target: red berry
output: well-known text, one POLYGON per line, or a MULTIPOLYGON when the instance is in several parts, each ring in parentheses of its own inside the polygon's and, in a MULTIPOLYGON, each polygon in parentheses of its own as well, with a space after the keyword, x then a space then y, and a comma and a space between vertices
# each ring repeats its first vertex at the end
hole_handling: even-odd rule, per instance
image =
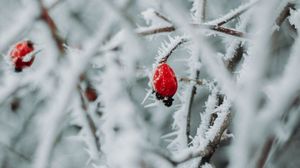
POLYGON ((88 86, 85 91, 85 95, 88 101, 93 102, 97 99, 98 95, 97 96, 97 91, 93 88, 90 86, 88 86))
POLYGON ((171 105, 173 100, 172 98, 176 92, 178 86, 176 76, 174 72, 171 67, 168 64, 164 63, 160 63, 155 70, 153 77, 153 87, 155 92, 158 99, 165 99, 163 100, 166 106, 170 106, 171 105), (171 102, 171 103, 169 102, 170 100, 171 102))
POLYGON ((23 70, 24 68, 29 67, 31 66, 33 62, 35 57, 34 56, 28 61, 27 62, 23 60, 25 56, 32 52, 34 49, 33 43, 31 41, 27 40, 27 41, 18 42, 11 51, 10 54, 10 56, 14 65, 16 73, 17 72, 19 72, 23 70))

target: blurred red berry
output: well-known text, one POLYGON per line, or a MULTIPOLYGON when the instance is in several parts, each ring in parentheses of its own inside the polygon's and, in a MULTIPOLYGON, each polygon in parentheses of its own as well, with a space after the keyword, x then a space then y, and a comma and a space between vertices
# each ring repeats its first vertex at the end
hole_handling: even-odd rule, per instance
POLYGON ((88 86, 85 91, 85 95, 88 101, 93 102, 97 99, 98 96, 96 90, 93 88, 89 86, 88 86))
POLYGON ((21 72, 24 68, 29 67, 31 66, 33 62, 35 57, 31 57, 29 61, 25 61, 24 58, 26 56, 30 53, 34 51, 34 46, 32 42, 28 40, 24 41, 22 41, 17 43, 12 50, 11 49, 10 56, 11 58, 16 72, 21 72))
POLYGON ((177 90, 178 85, 177 82, 176 76, 174 72, 171 67, 168 64, 164 63, 160 63, 156 68, 154 72, 153 78, 152 83, 153 81, 153 87, 156 94, 157 99, 162 100, 165 104, 166 106, 170 106, 172 105, 173 97, 177 90))

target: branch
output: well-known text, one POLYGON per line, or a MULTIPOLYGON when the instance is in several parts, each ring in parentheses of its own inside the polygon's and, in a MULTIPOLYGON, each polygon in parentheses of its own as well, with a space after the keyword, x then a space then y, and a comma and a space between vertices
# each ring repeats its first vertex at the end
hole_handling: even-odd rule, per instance
MULTIPOLYGON (((223 122, 224 126, 224 130, 220 130, 222 131, 221 136, 214 140, 215 141, 212 147, 212 152, 208 155, 202 158, 200 163, 198 167, 200 167, 205 164, 210 162, 211 158, 215 152, 222 140, 223 136, 223 135, 225 131, 228 127, 229 126, 229 122, 228 120, 224 120, 223 122), (228 123, 225 123, 226 122, 228 123)), ((214 112, 210 114, 210 120, 208 128, 210 128, 214 125, 217 118, 218 118, 218 114, 215 112, 214 112)), ((224 95, 221 95, 219 92, 216 97, 217 101, 217 107, 221 106, 223 104, 224 100, 224 95)), ((230 113, 229 111, 228 113, 230 113)))
POLYGON ((220 142, 223 134, 226 129, 227 129, 230 122, 230 112, 226 112, 226 114, 224 117, 224 119, 219 129, 219 130, 213 139, 210 141, 209 142, 204 149, 200 150, 192 150, 188 151, 181 156, 175 158, 167 155, 163 152, 162 153, 159 149, 153 150, 150 151, 160 156, 174 166, 184 163, 192 159, 200 157, 205 158, 205 157, 209 157, 214 153, 220 142))
MULTIPOLYGON (((234 54, 234 55, 230 60, 229 59, 227 63, 227 67, 231 73, 232 72, 233 72, 237 65, 241 60, 245 49, 244 48, 241 42, 239 42, 238 47, 236 47, 234 54)), ((295 8, 295 4, 288 3, 277 18, 275 22, 277 26, 281 26, 285 19, 290 16, 290 9, 294 9, 295 8)), ((273 34, 274 36, 274 33, 273 34)))
POLYGON ((278 26, 281 26, 283 22, 284 22, 286 18, 290 16, 291 12, 290 14, 290 9, 295 9, 295 4, 291 3, 288 3, 277 18, 275 22, 278 26))
POLYGON ((184 77, 183 77, 179 79, 179 81, 186 82, 194 82, 198 85, 200 85, 200 86, 204 84, 204 81, 198 79, 198 80, 188 78, 184 77))
POLYGON ((77 86, 81 101, 82 108, 84 112, 83 114, 84 120, 83 118, 86 127, 91 136, 93 140, 93 146, 90 150, 94 151, 94 147, 96 148, 98 153, 97 154, 101 152, 101 146, 99 138, 97 135, 97 128, 94 122, 91 117, 88 113, 88 104, 86 99, 83 94, 83 91, 79 84, 77 86))
MULTIPOLYGON (((57 47, 62 54, 65 52, 64 47, 64 42, 63 38, 59 36, 57 27, 54 21, 50 15, 48 10, 44 5, 42 1, 43 0, 39 0, 39 5, 41 9, 41 12, 40 19, 44 21, 48 27, 50 31, 54 41, 57 47)), ((55 7, 56 3, 54 3, 52 7, 55 7)), ((61 2, 60 0, 59 2, 61 2)))
MULTIPOLYGON (((191 146, 192 138, 190 138, 191 136, 191 122, 192 106, 194 99, 196 93, 197 87, 196 88, 197 83, 194 83, 188 91, 190 91, 188 101, 186 102, 188 107, 187 110, 186 132, 187 144, 189 146, 191 146)), ((194 0, 192 10, 191 8, 192 13, 194 10, 195 21, 199 22, 197 23, 201 23, 205 20, 205 16, 206 10, 205 12, 206 6, 206 0, 194 0)), ((194 81, 198 81, 198 80, 200 76, 200 67, 196 68, 195 67, 192 69, 192 73, 196 76, 192 76, 194 77, 194 81)), ((193 60, 199 62, 199 57, 196 55, 200 54, 196 52, 191 55, 196 57, 196 60, 193 60)))
MULTIPOLYGON (((37 5, 35 4, 40 2, 38 1, 35 1, 26 3, 27 4, 22 11, 22 12, 17 13, 17 21, 10 26, 10 29, 9 29, 0 35, 2 37, 0 40, 0 50, 1 52, 7 48, 25 29, 32 25, 33 25, 36 20, 36 19, 40 18, 42 13, 39 12, 40 9, 32 7, 40 6, 40 4, 37 5)), ((49 10, 52 9, 58 5, 55 3, 51 5, 50 6, 49 10)), ((60 1, 64 1, 62 0, 57 0, 60 1)))
POLYGON ((240 42, 238 46, 235 50, 234 55, 234 56, 227 61, 227 68, 232 74, 233 72, 236 68, 238 64, 242 59, 244 51, 244 48, 240 42))
POLYGON ((206 15, 205 17, 206 11, 206 6, 207 0, 194 0, 193 3, 191 10, 192 16, 194 17, 193 20, 198 23, 202 23, 205 19, 206 15))
MULTIPOLYGON (((201 24, 191 24, 194 26, 198 26, 203 29, 215 31, 219 32, 233 36, 241 37, 245 36, 244 33, 233 29, 222 27, 222 25, 235 18, 239 16, 246 11, 255 4, 259 0, 253 0, 255 1, 251 1, 248 3, 240 6, 231 12, 220 18, 201 24)), ((156 27, 158 28, 153 27, 141 29, 141 28, 136 30, 136 32, 140 35, 144 36, 168 32, 172 32, 176 30, 175 26, 167 26, 163 27, 156 27)), ((204 20, 205 16, 205 12, 206 0, 203 0, 202 5, 203 8, 201 12, 202 14, 201 19, 204 20)), ((156 11, 155 10, 155 14, 160 18, 170 23, 171 23, 171 21, 156 11)), ((192 9, 195 10, 197 9, 192 9)))
MULTIPOLYGON (((246 33, 235 30, 236 29, 227 28, 220 26, 211 25, 201 24, 191 24, 193 27, 203 29, 201 30, 206 30, 211 32, 215 32, 219 33, 224 36, 224 34, 227 35, 239 38, 239 39, 242 38, 243 40, 247 40, 249 36, 246 33)), ((136 29, 137 34, 141 35, 142 36, 154 35, 154 34, 170 32, 176 31, 177 28, 174 26, 167 26, 165 27, 158 27, 142 28, 136 29)))
POLYGON ((233 19, 239 16, 248 10, 255 4, 259 1, 258 0, 255 0, 251 1, 245 4, 241 5, 235 9, 231 11, 225 15, 220 18, 207 22, 205 23, 208 25, 213 25, 220 26, 227 23, 233 19))
POLYGON ((158 12, 156 11, 154 11, 154 14, 158 17, 169 23, 172 23, 169 19, 158 12))
POLYGON ((238 31, 234 29, 227 28, 220 26, 209 26, 209 27, 208 29, 216 31, 222 33, 233 36, 240 37, 248 37, 244 35, 245 33, 238 31))
POLYGON ((272 135, 265 143, 263 147, 261 155, 256 166, 256 168, 264 168, 264 166, 267 160, 269 155, 272 148, 273 142, 274 144, 275 139, 272 135))
POLYGON ((53 97, 53 101, 49 103, 49 107, 46 114, 45 118, 50 118, 41 125, 43 129, 47 129, 48 133, 40 137, 41 138, 40 143, 37 149, 33 168, 43 168, 47 167, 48 160, 51 155, 53 151, 53 147, 55 140, 58 135, 59 131, 59 126, 64 122, 64 118, 66 114, 66 109, 76 87, 80 76, 85 70, 90 60, 97 52, 100 45, 102 44, 106 34, 109 32, 110 20, 108 19, 104 25, 97 30, 95 34, 87 43, 86 47, 85 45, 81 53, 76 52, 72 53, 72 54, 69 67, 60 73, 61 78, 61 82, 59 86, 56 91, 61 94, 57 94, 53 97))
POLYGON ((167 26, 165 27, 158 27, 142 28, 136 29, 137 34, 142 35, 140 36, 145 36, 161 33, 172 32, 176 30, 177 29, 173 26, 167 26))
POLYGON ((204 149, 199 151, 191 152, 180 159, 177 160, 178 165, 179 164, 187 161, 194 158, 199 157, 207 157, 213 154, 218 146, 221 139, 222 135, 226 129, 227 129, 230 122, 230 112, 227 112, 227 113, 219 130, 213 139, 213 140, 208 143, 204 149))
POLYGON ((167 52, 165 56, 160 59, 159 63, 166 63, 168 59, 175 50, 182 44, 188 41, 186 40, 188 39, 182 38, 176 43, 176 44, 171 47, 173 48, 170 48, 168 52, 167 52))

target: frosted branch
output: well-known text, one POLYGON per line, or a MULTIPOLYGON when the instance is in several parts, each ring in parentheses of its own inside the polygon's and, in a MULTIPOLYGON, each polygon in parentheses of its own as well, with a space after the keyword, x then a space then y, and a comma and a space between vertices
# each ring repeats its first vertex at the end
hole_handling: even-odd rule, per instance
POLYGON ((228 13, 220 18, 210 21, 209 21, 204 24, 211 25, 215 25, 220 26, 239 16, 248 10, 260 0, 250 0, 249 2, 244 4, 233 10, 228 13))

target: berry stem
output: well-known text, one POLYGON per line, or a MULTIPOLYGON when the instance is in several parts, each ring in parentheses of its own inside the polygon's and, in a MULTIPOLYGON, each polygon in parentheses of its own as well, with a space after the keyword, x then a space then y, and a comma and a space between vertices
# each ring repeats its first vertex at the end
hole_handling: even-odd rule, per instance
POLYGON ((161 59, 159 62, 160 63, 166 63, 168 59, 175 50, 182 44, 188 41, 187 39, 183 38, 177 42, 175 46, 174 44, 174 47, 170 49, 168 53, 162 58, 161 59))

